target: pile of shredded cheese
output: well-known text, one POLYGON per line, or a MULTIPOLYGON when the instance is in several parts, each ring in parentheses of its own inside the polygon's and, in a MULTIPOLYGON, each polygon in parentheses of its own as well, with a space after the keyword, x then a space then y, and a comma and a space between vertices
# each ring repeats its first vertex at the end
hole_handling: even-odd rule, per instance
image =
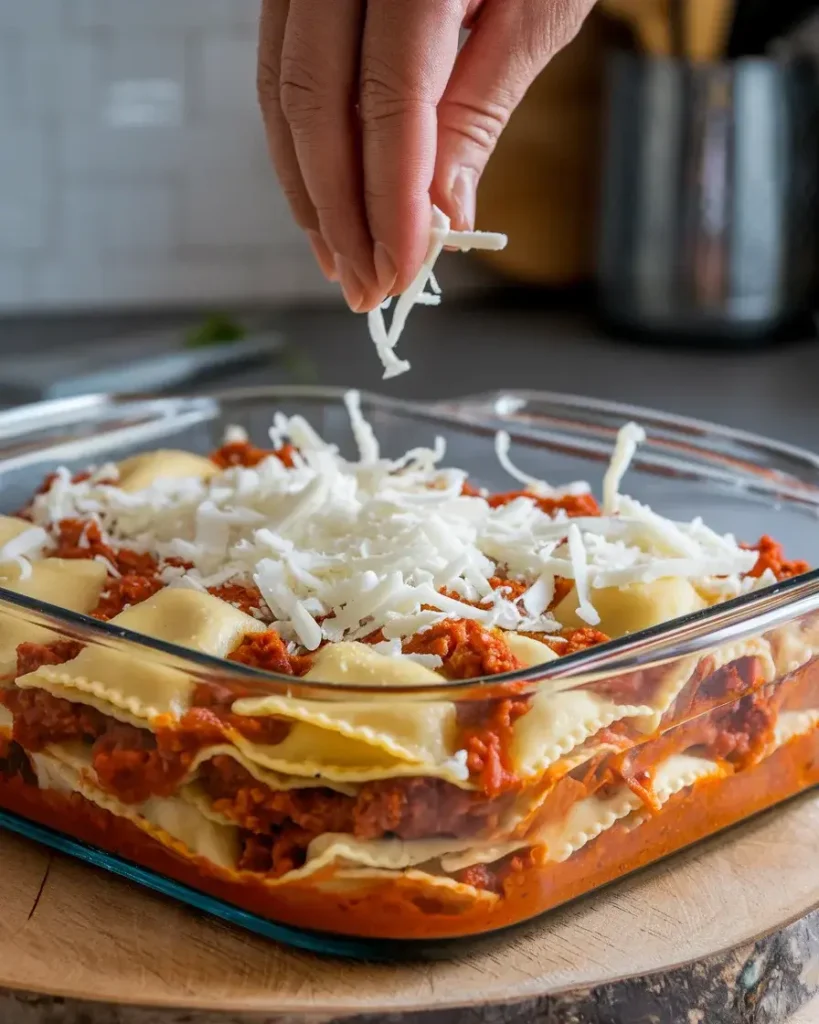
POLYGON ((438 305, 441 300, 441 291, 434 274, 434 266, 443 248, 450 247, 464 252, 472 249, 501 250, 507 245, 507 237, 503 234, 475 231, 454 231, 450 229, 450 219, 439 209, 433 206, 430 242, 426 257, 419 272, 406 291, 398 297, 389 329, 386 326, 383 313, 391 304, 390 298, 380 307, 368 314, 368 324, 372 340, 384 368, 383 378, 388 379, 402 374, 410 369, 410 363, 397 357, 394 351, 406 324, 409 313, 415 304, 438 305), (431 290, 426 292, 427 284, 431 290))
MULTIPOLYGON (((118 476, 115 465, 101 466, 89 479, 73 483, 68 469, 61 469, 47 492, 36 496, 31 511, 36 526, 47 529, 68 517, 97 522, 107 542, 190 563, 192 568, 164 565, 161 576, 169 586, 202 589, 230 582, 255 582, 265 600, 258 617, 273 624, 287 641, 314 651, 323 641, 355 640, 382 628, 387 641, 401 640, 448 617, 461 617, 510 630, 554 632, 560 627, 548 611, 559 577, 575 580, 579 614, 589 625, 596 625, 595 590, 670 577, 688 578, 720 599, 771 583, 771 578, 748 579, 757 555, 740 547, 732 536, 720 536, 700 521, 675 523, 620 492, 620 484, 643 433, 634 423, 621 429, 605 480, 602 516, 569 519, 563 510, 550 517, 525 495, 494 509, 484 497, 462 495, 465 472, 441 466, 446 444, 439 437, 432 448, 414 448, 395 460, 382 457, 376 437, 362 414, 358 392, 349 392, 345 399, 360 456, 348 462, 301 417, 277 414, 269 434, 276 448, 289 439, 299 450, 290 469, 272 454, 254 468, 232 467, 208 479, 161 479, 145 490, 130 493, 104 482, 118 476), (494 574, 529 584, 517 602, 488 582, 494 574)), ((503 465, 534 494, 560 493, 518 471, 509 458, 510 438, 500 433, 495 444, 503 465)), ((0 556, 23 558, 28 551, 15 549, 0 556)), ((44 539, 41 529, 26 540, 27 545, 44 539)), ((233 427, 228 438, 241 439, 245 432, 233 427)), ((574 493, 589 487, 574 484, 574 493)))

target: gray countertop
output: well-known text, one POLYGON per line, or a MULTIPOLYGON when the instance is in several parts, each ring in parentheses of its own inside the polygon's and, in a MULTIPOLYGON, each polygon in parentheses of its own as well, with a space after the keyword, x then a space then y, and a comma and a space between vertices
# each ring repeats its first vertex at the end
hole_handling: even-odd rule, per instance
MULTIPOLYGON (((561 391, 643 405, 723 423, 819 450, 816 382, 819 378, 819 339, 780 345, 764 349, 713 350, 630 343, 606 338, 581 311, 557 311, 497 300, 480 305, 447 304, 437 309, 414 310, 399 350, 413 362, 411 372, 394 381, 383 382, 364 319, 337 307, 267 313, 264 319, 284 333, 291 351, 263 365, 238 370, 198 385, 207 391, 217 386, 289 382, 352 386, 407 398, 442 398, 500 388, 519 388, 561 391)), ((49 351, 77 349, 95 339, 196 322, 197 317, 178 315, 36 318, 0 321, 0 366, 10 369, 17 353, 41 351, 44 375, 48 373, 49 351)))

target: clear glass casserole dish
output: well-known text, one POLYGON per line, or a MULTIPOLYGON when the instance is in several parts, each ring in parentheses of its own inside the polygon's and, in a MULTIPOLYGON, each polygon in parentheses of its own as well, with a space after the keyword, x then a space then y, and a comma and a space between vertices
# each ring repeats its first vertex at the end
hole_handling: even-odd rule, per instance
MULTIPOLYGON (((3 589, 0 604, 0 687, 0 821, 5 825, 268 936, 322 951, 382 957, 515 925, 787 799, 819 782, 819 571, 809 572, 533 667, 486 677, 426 685, 355 679, 329 683, 266 672, 214 655, 220 622, 187 620, 175 643, 161 624, 150 636, 70 610, 60 577, 45 592, 3 589), (18 698, 44 686, 54 715, 78 713, 97 739, 90 748, 81 729, 68 742, 28 743, 34 704, 18 698), (192 709, 191 692, 197 707, 235 709, 250 701, 242 729, 188 749, 178 724, 192 709), (119 773, 115 796, 101 784, 107 737, 136 727, 147 739, 131 751, 139 771, 119 773), (508 779, 465 768, 457 753, 465 743, 485 747, 506 742, 514 771, 508 779), (175 769, 149 792, 137 785, 157 746, 176 755, 175 769), (20 650, 72 644, 68 661, 22 666, 20 650), (291 863, 288 844, 296 833, 310 842, 291 863), (357 828, 366 816, 382 823, 376 830, 357 828)), ((621 425, 636 419, 650 434, 630 469, 630 492, 678 521, 701 517, 712 527, 750 541, 769 532, 787 543, 789 555, 819 565, 819 459, 807 452, 726 429, 638 409, 547 394, 499 394, 430 405, 363 397, 362 408, 391 457, 445 433, 448 461, 494 492, 509 484, 492 448, 496 430, 507 431, 523 469, 559 483, 585 477, 596 489, 621 425)), ((265 439, 274 411, 301 415, 344 452, 355 448, 343 395, 328 389, 269 388, 202 398, 156 399, 98 396, 29 406, 0 415, 1 513, 14 514, 58 464, 77 471, 159 446, 202 454, 219 447, 227 425, 240 425, 257 444, 265 439)))

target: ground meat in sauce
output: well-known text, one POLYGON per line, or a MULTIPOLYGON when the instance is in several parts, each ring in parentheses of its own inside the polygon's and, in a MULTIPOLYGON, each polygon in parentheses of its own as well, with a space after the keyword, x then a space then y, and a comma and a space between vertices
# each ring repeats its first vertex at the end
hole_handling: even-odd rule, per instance
POLYGON ((208 593, 238 608, 246 614, 252 615, 256 611, 260 610, 263 602, 260 590, 253 584, 246 584, 233 582, 210 588, 208 593))
POLYGON ((481 891, 486 891, 501 895, 503 890, 501 881, 496 873, 487 864, 475 864, 455 874, 457 881, 481 891))
MULTIPOLYGON (((509 754, 513 733, 514 722, 529 710, 529 699, 512 697, 489 702, 464 702, 459 706, 458 713, 461 732, 457 747, 466 750, 469 774, 487 795, 496 795, 514 786, 516 778, 509 754)), ((471 620, 446 620, 405 642, 404 649, 407 653, 437 654, 443 661, 443 674, 451 679, 466 679, 512 671, 524 666, 510 651, 501 633, 487 630, 471 620)), ((536 637, 562 656, 608 641, 608 637, 595 629, 563 629, 558 638, 539 633, 536 637)))
POLYGON ((187 773, 191 758, 168 754, 159 749, 157 737, 148 730, 109 720, 105 733, 96 740, 92 748, 92 764, 102 787, 126 803, 141 803, 153 796, 167 797, 173 794, 187 773))
POLYGON ((454 877, 458 881, 481 891, 487 891, 502 896, 508 881, 514 876, 531 868, 534 862, 534 853, 530 850, 522 850, 518 853, 514 853, 491 865, 473 865, 455 873, 454 877))
POLYGON ((706 756, 719 760, 726 760, 738 770, 742 770, 757 762, 772 742, 777 713, 773 703, 774 689, 767 686, 764 690, 749 694, 730 706, 718 709, 712 716, 715 733, 711 742, 705 745, 706 756))
POLYGON ((518 781, 511 761, 510 752, 515 722, 529 711, 530 703, 529 697, 512 697, 486 702, 464 702, 459 705, 457 713, 460 730, 458 747, 467 751, 467 765, 472 781, 479 785, 485 794, 491 797, 515 787, 518 781))
POLYGON ((308 656, 290 655, 284 642, 277 631, 271 629, 263 632, 247 634, 238 647, 227 656, 228 660, 266 671, 287 675, 302 675, 309 671, 312 659, 308 656))
POLYGON ((28 751, 39 752, 49 744, 77 740, 92 741, 105 732, 110 721, 104 714, 90 707, 58 698, 43 689, 0 689, 0 700, 14 716, 13 738, 28 751))
POLYGON ((782 545, 769 536, 765 534, 756 545, 749 546, 745 549, 758 552, 757 562, 747 575, 758 579, 768 568, 772 571, 778 580, 784 580, 808 572, 810 567, 806 561, 785 559, 782 545))
POLYGON ((25 642, 18 645, 16 649, 17 662, 16 667, 16 673, 18 677, 33 671, 45 665, 55 665, 64 663, 76 657, 82 649, 83 645, 79 642, 66 639, 44 644, 25 642))
POLYGON ((406 641, 403 648, 405 653, 438 655, 443 661, 442 673, 450 680, 467 679, 513 671, 524 667, 522 662, 512 654, 499 631, 488 630, 473 620, 461 619, 448 619, 434 625, 406 641))
POLYGON ((238 869, 261 873, 276 878, 303 866, 306 860, 307 847, 314 836, 294 824, 285 826, 277 835, 259 835, 247 832, 240 836, 241 848, 238 864, 238 869))
POLYGON ((54 539, 54 548, 48 553, 52 557, 71 559, 92 559, 99 555, 109 561, 121 575, 152 576, 156 574, 158 566, 155 558, 148 553, 140 553, 124 547, 114 548, 104 543, 100 527, 94 521, 75 519, 64 519, 57 524, 54 539))
POLYGON ((234 729, 249 740, 266 745, 276 745, 284 740, 292 727, 291 721, 270 716, 249 717, 234 714, 231 709, 234 702, 244 697, 259 696, 259 691, 250 687, 224 686, 220 687, 211 683, 200 683, 195 687, 191 702, 192 706, 182 717, 178 728, 195 734, 200 731, 220 730, 224 738, 226 729, 234 729))
POLYGON ((312 787, 288 790, 273 790, 259 781, 241 765, 229 756, 218 756, 201 765, 200 780, 204 790, 214 802, 214 809, 252 832, 274 832, 289 822, 314 835, 324 832, 352 832, 355 798, 324 787, 312 787))
POLYGON ((529 498, 545 515, 554 516, 557 512, 562 511, 570 518, 583 517, 595 517, 600 516, 601 510, 594 496, 590 494, 566 495, 555 498, 538 496, 525 491, 515 491, 490 495, 487 500, 490 507, 495 508, 508 504, 519 498, 529 498))
POLYGON ((461 789, 443 780, 421 777, 386 779, 363 784, 355 797, 323 787, 312 787, 282 791, 270 789, 229 756, 217 756, 202 766, 200 778, 204 789, 214 801, 214 809, 250 831, 274 832, 290 822, 314 836, 327 832, 350 832, 358 839, 372 839, 390 835, 406 840, 440 836, 459 838, 493 830, 511 803, 511 796, 488 802, 483 794, 461 789))
POLYGON ((267 449, 256 447, 248 441, 227 442, 209 455, 210 460, 222 469, 239 466, 251 469, 270 456, 276 456, 287 468, 292 468, 294 464, 293 458, 297 450, 292 444, 286 444, 277 449, 267 449))
POLYGON ((602 632, 591 627, 574 628, 564 627, 554 634, 538 633, 528 634, 545 644, 557 654, 564 657, 610 641, 610 637, 602 632))
POLYGON ((92 617, 107 621, 119 614, 128 607, 141 603, 155 594, 165 586, 159 577, 130 574, 115 578, 109 578, 96 606, 90 613, 92 617))

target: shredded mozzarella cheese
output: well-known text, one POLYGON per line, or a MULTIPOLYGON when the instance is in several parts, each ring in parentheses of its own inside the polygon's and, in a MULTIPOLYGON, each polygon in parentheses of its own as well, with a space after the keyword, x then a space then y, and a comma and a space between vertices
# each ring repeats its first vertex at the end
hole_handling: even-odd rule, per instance
POLYGON ((397 299, 389 329, 387 329, 383 312, 391 304, 389 300, 368 314, 368 323, 371 339, 384 368, 384 380, 394 377, 410 370, 410 363, 397 357, 394 350, 400 338, 412 307, 417 304, 428 305, 439 305, 441 301, 441 289, 434 275, 433 268, 442 250, 446 247, 457 249, 463 252, 473 249, 500 250, 506 247, 507 237, 501 234, 475 231, 451 231, 449 218, 437 207, 432 207, 430 240, 426 256, 420 270, 407 289, 397 299), (429 283, 430 291, 425 290, 429 283))
MULTIPOLYGON (((139 492, 125 492, 94 477, 74 483, 68 471, 59 470, 50 489, 35 498, 30 510, 35 524, 0 548, 0 559, 15 559, 25 575, 62 518, 91 519, 99 526, 105 543, 151 553, 159 560, 161 580, 170 586, 204 590, 227 583, 257 584, 262 598, 255 617, 274 624, 288 644, 315 651, 324 641, 359 640, 382 629, 386 650, 398 651, 404 639, 450 617, 471 619, 485 627, 556 634, 560 626, 549 612, 559 577, 574 581, 578 616, 592 626, 601 620, 593 601, 597 590, 674 576, 693 580, 703 593, 732 597, 771 582, 748 578, 757 556, 699 521, 675 523, 620 492, 621 482, 643 433, 634 423, 621 429, 606 479, 607 508, 600 517, 569 518, 561 509, 550 516, 539 507, 536 496, 566 493, 521 472, 510 462, 508 435, 498 434, 495 447, 502 467, 533 493, 492 508, 486 497, 461 495, 466 474, 441 466, 446 445, 439 437, 432 448, 414 448, 395 460, 383 456, 356 391, 345 397, 359 458, 348 462, 301 417, 276 414, 270 434, 277 445, 289 439, 299 450, 289 467, 272 454, 252 468, 229 467, 206 479, 161 479, 139 492), (489 580, 498 575, 527 585, 519 598, 507 585, 494 589, 489 580), (170 557, 183 559, 190 568, 162 565, 170 557)), ((571 492, 588 491, 587 484, 574 484, 571 492)))

